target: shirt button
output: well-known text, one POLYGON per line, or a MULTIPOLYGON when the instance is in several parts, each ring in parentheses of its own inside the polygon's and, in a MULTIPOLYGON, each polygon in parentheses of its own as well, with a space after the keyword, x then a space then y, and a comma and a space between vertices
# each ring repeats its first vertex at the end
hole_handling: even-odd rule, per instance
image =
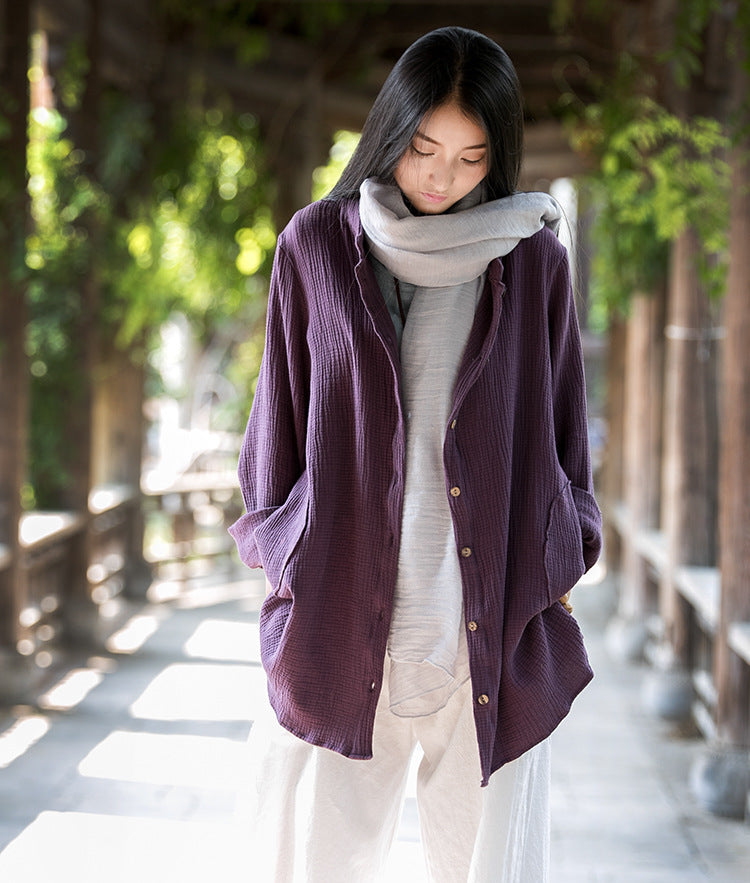
POLYGON ((468 628, 471 632, 475 632, 476 631, 478 627, 476 622, 475 621, 471 621, 469 622, 468 623, 468 628))
POLYGON ((459 487, 455 486, 450 489, 450 493, 452 497, 457 497, 459 496, 461 492, 459 487))
POLYGON ((489 702, 489 698, 486 694, 482 694, 477 697, 477 701, 479 705, 483 706, 488 704, 489 702))
POLYGON ((463 547, 461 550, 461 556, 464 558, 468 558, 472 555, 472 551, 470 547, 463 547))
POLYGON ((451 429, 455 429, 457 422, 457 420, 455 419, 451 422, 450 427, 451 429))
POLYGON ((369 688, 370 690, 370 692, 374 692, 376 688, 376 682, 374 681, 372 681, 369 688))

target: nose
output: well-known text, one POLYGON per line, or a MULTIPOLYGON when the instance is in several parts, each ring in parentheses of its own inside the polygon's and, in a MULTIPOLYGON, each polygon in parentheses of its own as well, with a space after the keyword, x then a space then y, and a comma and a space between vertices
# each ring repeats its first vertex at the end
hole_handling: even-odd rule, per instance
POLYGON ((433 188, 438 192, 443 192, 448 190, 453 180, 453 174, 450 165, 444 162, 437 161, 433 164, 430 170, 430 182, 433 188))

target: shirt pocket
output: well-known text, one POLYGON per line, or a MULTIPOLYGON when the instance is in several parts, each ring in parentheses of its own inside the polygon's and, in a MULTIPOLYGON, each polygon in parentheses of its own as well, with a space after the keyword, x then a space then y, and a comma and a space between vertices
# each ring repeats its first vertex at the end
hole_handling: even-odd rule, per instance
POLYGON ((275 593, 282 596, 291 597, 290 588, 282 583, 290 559, 304 534, 308 522, 309 493, 307 472, 303 472, 293 487, 286 501, 272 512, 254 531, 255 539, 264 571, 275 593))
POLYGON ((570 481, 566 481, 562 488, 551 502, 548 513, 544 546, 544 565, 550 605, 555 602, 573 588, 586 570, 583 554, 583 542, 581 524, 570 481))

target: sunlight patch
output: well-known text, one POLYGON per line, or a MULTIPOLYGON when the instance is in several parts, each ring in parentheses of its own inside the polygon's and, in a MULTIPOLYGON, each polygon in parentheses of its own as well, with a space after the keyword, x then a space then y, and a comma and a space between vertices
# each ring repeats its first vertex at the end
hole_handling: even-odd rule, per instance
POLYGON ((163 616, 159 617, 153 615, 139 614, 134 616, 120 629, 109 637, 106 642, 107 650, 113 653, 124 654, 132 654, 139 650, 143 645, 156 631, 163 616))
POLYGON ((251 662, 260 663, 259 634, 259 624, 208 619, 202 622, 184 646, 185 653, 190 657, 222 661, 251 662))
POLYGON ((238 851, 241 840, 231 826, 224 824, 168 821, 159 819, 79 813, 44 812, 0 853, 0 880, 16 883, 47 881, 58 883, 164 883, 171 880, 183 883, 204 883, 208 880, 237 880, 237 868, 242 866, 238 851))
POLYGON ((244 764, 245 743, 221 737, 205 737, 189 735, 171 735, 115 731, 98 744, 79 764, 78 773, 87 777, 182 787, 232 791, 237 788, 238 772, 244 764))
POLYGON ((65 675, 61 681, 40 697, 39 703, 42 708, 54 710, 70 710, 81 702, 103 679, 103 673, 94 669, 75 669, 65 675))
POLYGON ((47 718, 40 715, 31 715, 18 720, 7 730, 0 734, 0 769, 7 767, 15 760, 22 755, 48 732, 50 724, 47 718))
POLYGON ((164 669, 148 686, 139 698, 131 705, 130 710, 135 718, 158 720, 189 720, 214 721, 253 720, 260 705, 266 702, 266 685, 264 672, 258 667, 252 666, 192 663, 194 664, 173 664, 164 669))

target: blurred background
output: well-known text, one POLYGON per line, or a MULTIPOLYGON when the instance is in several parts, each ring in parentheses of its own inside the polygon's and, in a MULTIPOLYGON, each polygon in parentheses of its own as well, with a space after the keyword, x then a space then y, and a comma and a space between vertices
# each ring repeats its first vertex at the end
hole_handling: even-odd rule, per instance
POLYGON ((235 572, 238 565, 225 528, 243 511, 234 469, 262 352, 266 295, 276 236, 297 209, 328 192, 350 154, 370 106, 391 66, 412 41, 432 28, 455 23, 482 31, 505 47, 518 71, 526 102, 526 149, 521 188, 551 191, 565 206, 589 381, 591 438, 598 492, 606 523, 605 571, 616 598, 606 630, 607 650, 620 664, 646 663, 644 701, 652 714, 695 728, 709 757, 694 770, 695 798, 719 816, 745 817, 750 776, 750 231, 748 92, 750 3, 713 0, 528 0, 524 2, 252 2, 248 0, 3 0, 0 21, 0 700, 10 719, 84 654, 103 653, 139 604, 169 603, 190 580, 235 572))

